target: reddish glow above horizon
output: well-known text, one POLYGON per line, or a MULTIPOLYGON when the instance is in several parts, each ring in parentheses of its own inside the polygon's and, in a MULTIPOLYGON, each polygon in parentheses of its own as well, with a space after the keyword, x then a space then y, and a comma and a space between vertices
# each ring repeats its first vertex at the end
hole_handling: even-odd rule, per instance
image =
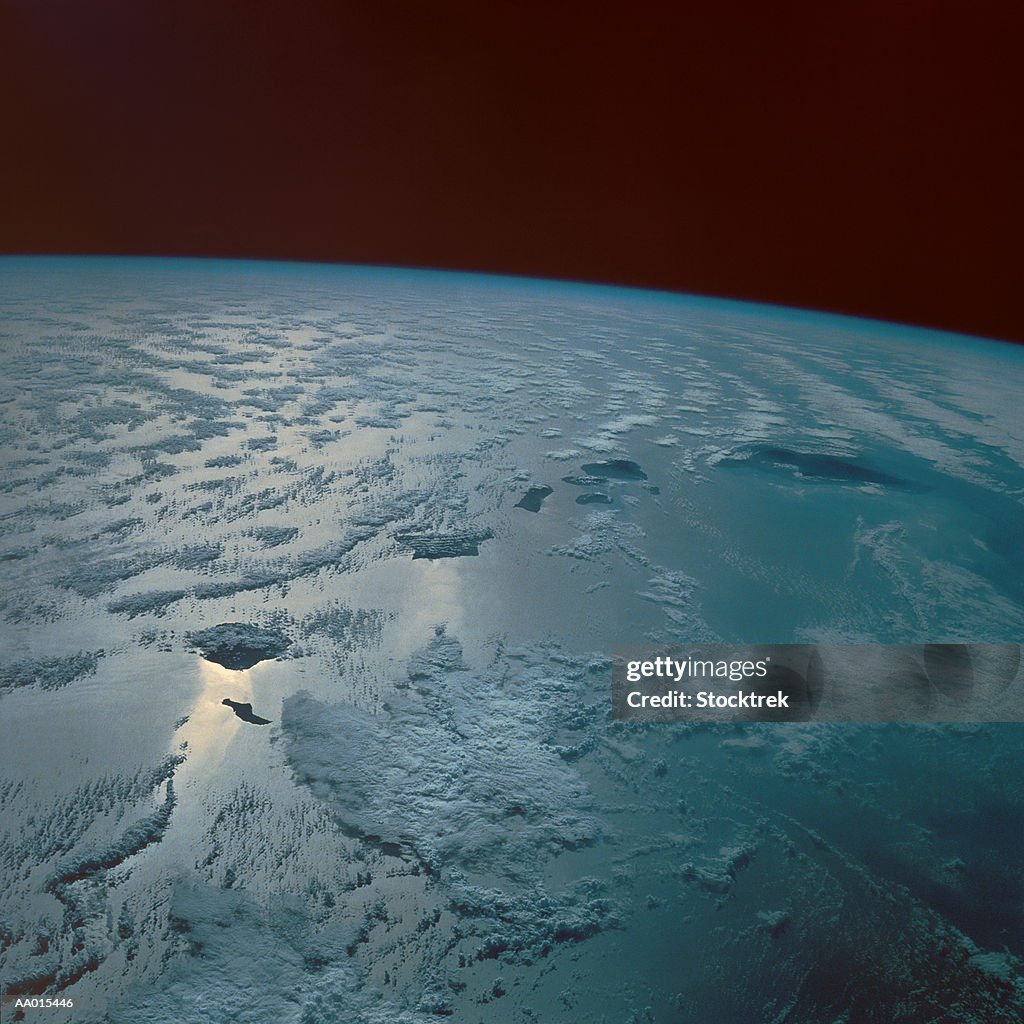
POLYGON ((3 6, 0 57, 7 106, 0 182, 7 200, 0 251, 232 256, 451 268, 635 285, 819 308, 1024 341, 1018 245, 1024 227, 1017 187, 1024 176, 1024 144, 1015 129, 1018 63, 1009 5, 955 10, 921 2, 861 4, 855 11, 809 4, 741 13, 698 4, 681 10, 577 11, 571 6, 442 4, 395 14, 316 3, 162 4, 35 5, 8 1, 3 6))

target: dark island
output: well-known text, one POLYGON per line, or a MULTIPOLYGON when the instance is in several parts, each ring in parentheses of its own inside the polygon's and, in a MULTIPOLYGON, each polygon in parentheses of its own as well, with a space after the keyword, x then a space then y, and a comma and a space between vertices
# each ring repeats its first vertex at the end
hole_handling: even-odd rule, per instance
POLYGON ((246 722, 256 725, 263 725, 270 724, 270 720, 257 716, 253 711, 252 704, 247 702, 237 702, 228 698, 222 699, 222 704, 232 708, 236 716, 246 722))
POLYGON ((285 653, 291 644, 291 639, 280 632, 242 623, 223 623, 204 630, 187 634, 187 640, 198 648, 203 658, 229 669, 238 671, 248 669, 262 661, 276 658, 285 653))

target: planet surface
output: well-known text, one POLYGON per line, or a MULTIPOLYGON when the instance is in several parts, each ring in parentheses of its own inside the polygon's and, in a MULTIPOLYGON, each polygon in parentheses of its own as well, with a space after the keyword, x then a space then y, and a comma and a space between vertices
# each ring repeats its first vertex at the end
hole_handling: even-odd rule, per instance
POLYGON ((1024 1013, 1024 767, 1020 724, 625 724, 611 719, 611 649, 618 643, 1018 643, 1024 636, 1024 351, 1005 344, 806 312, 628 290, 454 274, 290 265, 87 258, 0 260, 0 978, 3 1020, 138 1022, 630 1022, 1017 1022, 1024 1013))

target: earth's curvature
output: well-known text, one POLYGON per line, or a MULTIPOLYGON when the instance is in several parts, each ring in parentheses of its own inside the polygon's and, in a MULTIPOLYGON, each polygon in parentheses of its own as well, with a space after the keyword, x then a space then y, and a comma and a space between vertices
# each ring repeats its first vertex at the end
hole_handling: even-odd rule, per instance
POLYGON ((74 1006, 21 1012, 55 1021, 477 1022, 1012 1022, 1022 1018, 1024 772, 1020 726, 624 726, 611 723, 609 651, 617 642, 1005 642, 1024 638, 1024 425, 1019 410, 1024 351, 996 343, 788 310, 611 289, 419 272, 190 261, 0 260, 0 967, 5 1021, 20 997, 72 999, 74 1006))

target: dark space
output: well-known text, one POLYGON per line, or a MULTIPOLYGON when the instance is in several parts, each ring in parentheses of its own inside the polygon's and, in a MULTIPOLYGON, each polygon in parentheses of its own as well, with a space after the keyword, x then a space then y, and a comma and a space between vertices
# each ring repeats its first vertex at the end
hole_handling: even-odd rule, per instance
POLYGON ((1014 5, 926 3, 630 6, 606 10, 576 4, 396 5, 384 9, 312 2, 47 4, 5 0, 0 5, 0 70, 5 156, 0 171, 5 203, 0 252, 189 255, 434 267, 614 283, 818 308, 1024 342, 1018 241, 1022 235, 1019 30, 1014 5))

